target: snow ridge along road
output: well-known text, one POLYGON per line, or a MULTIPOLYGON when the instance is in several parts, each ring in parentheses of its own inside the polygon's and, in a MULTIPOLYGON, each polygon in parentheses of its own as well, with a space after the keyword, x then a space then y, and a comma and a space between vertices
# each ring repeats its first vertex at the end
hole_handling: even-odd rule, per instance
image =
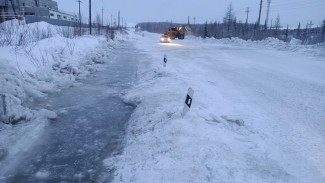
POLYGON ((139 80, 136 85, 125 97, 126 101, 138 102, 137 108, 131 117, 127 132, 126 146, 122 154, 105 160, 106 166, 116 168, 113 182, 137 182, 141 183, 160 182, 189 182, 200 183, 204 182, 241 183, 279 182, 288 183, 325 183, 325 58, 321 56, 309 56, 303 52, 281 51, 260 46, 247 47, 242 45, 230 44, 212 39, 201 39, 188 37, 184 40, 176 40, 169 44, 158 44, 159 35, 145 32, 142 38, 142 33, 133 35, 133 39, 138 48, 146 55, 140 60, 138 75, 139 80), (195 90, 195 97, 190 111, 181 119, 181 113, 184 103, 186 93, 189 86, 195 90), (163 60, 165 53, 168 58, 168 65, 163 68, 163 60))
POLYGON ((59 93, 51 95, 45 100, 39 102, 36 108, 48 108, 54 111, 58 114, 58 118, 45 125, 44 132, 40 135, 40 139, 34 148, 24 153, 14 170, 8 173, 6 178, 2 178, 1 181, 10 182, 108 182, 111 178, 112 169, 102 168, 102 159, 118 154, 121 150, 125 132, 125 127, 130 115, 134 109, 133 105, 124 103, 121 97, 132 85, 136 77, 137 63, 140 56, 135 52, 129 51, 136 49, 128 42, 123 42, 114 50, 115 58, 109 58, 98 72, 83 81, 81 85, 63 90, 59 93))

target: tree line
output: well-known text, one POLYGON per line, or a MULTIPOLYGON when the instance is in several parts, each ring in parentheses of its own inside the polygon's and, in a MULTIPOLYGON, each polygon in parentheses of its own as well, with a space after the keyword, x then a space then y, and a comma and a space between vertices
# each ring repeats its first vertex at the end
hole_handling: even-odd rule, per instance
MULTIPOLYGON (((242 22, 237 20, 233 9, 231 3, 226 11, 225 15, 222 22, 207 22, 204 24, 198 24, 192 25, 191 31, 185 32, 194 36, 199 36, 203 38, 214 38, 218 39, 227 38, 237 37, 246 40, 261 40, 270 37, 276 38, 286 42, 290 42, 293 38, 300 40, 302 44, 314 44, 323 43, 325 40, 325 19, 323 22, 321 27, 312 27, 312 22, 308 23, 304 27, 300 22, 295 29, 289 27, 288 25, 284 26, 281 25, 280 16, 278 15, 275 21, 271 22, 271 26, 267 26, 267 20, 264 25, 262 25, 255 23, 242 22)), ((136 25, 136 29, 156 33, 163 33, 172 27, 177 27, 185 24, 174 23, 170 22, 144 22, 136 25)))

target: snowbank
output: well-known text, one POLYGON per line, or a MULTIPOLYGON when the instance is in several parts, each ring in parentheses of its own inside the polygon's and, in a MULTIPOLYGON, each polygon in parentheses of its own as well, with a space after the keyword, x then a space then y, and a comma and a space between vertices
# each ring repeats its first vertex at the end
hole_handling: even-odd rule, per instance
MULTIPOLYGON (((40 38, 33 38, 32 31, 28 32, 32 35, 28 36, 29 40, 20 45, 16 45, 18 41, 15 37, 12 41, 13 46, 4 46, 0 47, 1 56, 0 61, 0 68, 1 76, 0 81, 1 87, 0 92, 1 96, 0 107, 1 121, 7 123, 12 123, 21 120, 29 120, 32 115, 32 111, 22 106, 24 102, 33 100, 39 98, 46 97, 48 93, 58 92, 63 88, 73 86, 75 80, 83 78, 98 69, 104 61, 104 58, 111 54, 108 50, 118 43, 113 41, 108 41, 103 37, 86 36, 74 38, 64 37, 60 35, 62 30, 70 28, 64 27, 60 27, 51 25, 44 22, 25 25, 20 25, 15 21, 9 21, 0 26, 13 26, 13 36, 17 36, 28 29, 39 31, 41 36, 45 31, 49 31, 51 35, 40 38)), ((118 35, 117 40, 124 39, 122 35, 118 35)))
POLYGON ((124 98, 126 102, 138 104, 129 122, 124 150, 122 154, 105 160, 104 164, 110 169, 114 170, 114 182, 195 182, 199 183, 206 182, 286 182, 324 182, 325 178, 324 169, 324 160, 325 140, 321 129, 325 129, 322 120, 325 116, 321 114, 324 109, 324 102, 319 102, 319 98, 325 99, 322 93, 325 85, 324 80, 315 82, 314 78, 324 77, 325 60, 321 58, 316 58, 297 55, 291 57, 277 51, 247 48, 238 44, 247 44, 253 46, 260 43, 245 42, 235 39, 227 40, 203 39, 194 39, 176 40, 169 44, 158 44, 159 35, 145 32, 142 38, 142 33, 131 36, 137 46, 144 56, 140 62, 138 74, 138 82, 134 87, 124 98), (182 119, 181 115, 188 87, 194 88, 194 96, 191 110, 182 119), (163 54, 167 54, 167 68, 163 67, 163 54), (311 128, 308 123, 303 123, 308 121, 318 124, 318 128, 311 128))
POLYGON ((24 89, 24 85, 21 77, 17 70, 11 66, 4 60, 0 60, 0 76, 1 74, 0 83, 1 86, 0 91, 0 122, 11 123, 16 122, 20 120, 26 120, 30 119, 32 115, 32 111, 22 106, 22 102, 26 97, 26 93, 24 89))
POLYGON ((303 45, 301 41, 302 40, 294 39, 294 38, 289 42, 285 42, 276 38, 274 38, 270 37, 260 41, 242 40, 244 39, 236 38, 234 37, 229 39, 227 38, 222 39, 206 38, 206 39, 190 36, 186 39, 193 40, 203 41, 207 43, 218 44, 237 46, 241 46, 261 49, 269 49, 281 51, 286 51, 304 54, 304 55, 325 57, 325 43, 313 45, 303 45))
POLYGON ((60 36, 67 35, 73 35, 73 28, 69 27, 62 27, 56 26, 43 22, 34 23, 30 24, 25 24, 24 21, 12 20, 10 21, 6 21, 0 24, 0 46, 21 46, 26 45, 32 42, 36 42, 41 40, 60 35, 60 36))

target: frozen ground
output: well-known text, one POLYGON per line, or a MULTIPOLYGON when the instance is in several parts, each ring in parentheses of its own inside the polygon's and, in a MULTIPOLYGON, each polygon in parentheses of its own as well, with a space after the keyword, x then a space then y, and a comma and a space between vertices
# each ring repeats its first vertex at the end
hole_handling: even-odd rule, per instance
POLYGON ((324 46, 310 48, 293 44, 278 48, 285 43, 280 43, 275 40, 268 43, 245 42, 239 41, 190 38, 183 40, 176 40, 169 44, 158 44, 159 35, 144 32, 144 38, 141 34, 133 34, 133 40, 145 55, 139 65, 137 85, 125 97, 125 101, 137 103, 137 107, 129 122, 126 146, 122 154, 105 160, 106 167, 116 168, 114 182, 139 182, 143 183, 156 182, 227 182, 231 183, 254 182, 279 182, 320 183, 325 182, 325 60, 323 54, 324 46), (188 87, 194 88, 194 97, 191 109, 184 118, 180 116, 188 87), (163 68, 163 57, 165 53, 168 58, 167 68, 163 68))

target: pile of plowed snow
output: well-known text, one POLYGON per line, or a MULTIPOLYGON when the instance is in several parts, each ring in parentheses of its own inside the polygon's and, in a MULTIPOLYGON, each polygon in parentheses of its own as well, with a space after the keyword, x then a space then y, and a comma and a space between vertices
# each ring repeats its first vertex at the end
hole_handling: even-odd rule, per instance
POLYGON ((210 43, 214 43, 226 45, 237 46, 242 46, 254 48, 265 49, 270 49, 274 50, 296 52, 301 53, 305 55, 312 56, 319 56, 324 57, 325 55, 325 43, 323 43, 312 45, 306 45, 302 44, 302 41, 294 38, 289 42, 285 42, 276 38, 270 37, 263 40, 258 41, 246 40, 248 41, 238 38, 234 37, 229 39, 230 38, 219 39, 209 38, 203 39, 199 37, 194 37, 190 36, 186 38, 189 40, 199 40, 210 43))
MULTIPOLYGON (((24 25, 24 24, 19 25, 17 21, 9 21, 1 25, 10 30, 12 25, 12 45, 4 46, 0 47, 1 58, 0 59, 0 70, 1 74, 0 81, 1 88, 0 89, 0 121, 9 124, 24 120, 29 120, 34 116, 40 116, 40 114, 35 115, 36 111, 33 111, 23 106, 23 103, 32 101, 39 98, 46 97, 49 93, 58 92, 63 88, 73 86, 77 79, 81 79, 98 69, 108 55, 113 54, 109 51, 119 42, 108 40, 103 36, 63 37, 62 32, 69 32, 72 28, 55 26, 43 22, 24 25), (18 35, 25 32, 28 28, 33 31, 26 32, 31 35, 23 44, 17 45, 19 41, 18 35), (42 38, 35 38, 38 34, 44 37, 42 38), (35 30, 40 33, 35 34, 35 30)), ((121 35, 116 39, 123 39, 121 35)))

